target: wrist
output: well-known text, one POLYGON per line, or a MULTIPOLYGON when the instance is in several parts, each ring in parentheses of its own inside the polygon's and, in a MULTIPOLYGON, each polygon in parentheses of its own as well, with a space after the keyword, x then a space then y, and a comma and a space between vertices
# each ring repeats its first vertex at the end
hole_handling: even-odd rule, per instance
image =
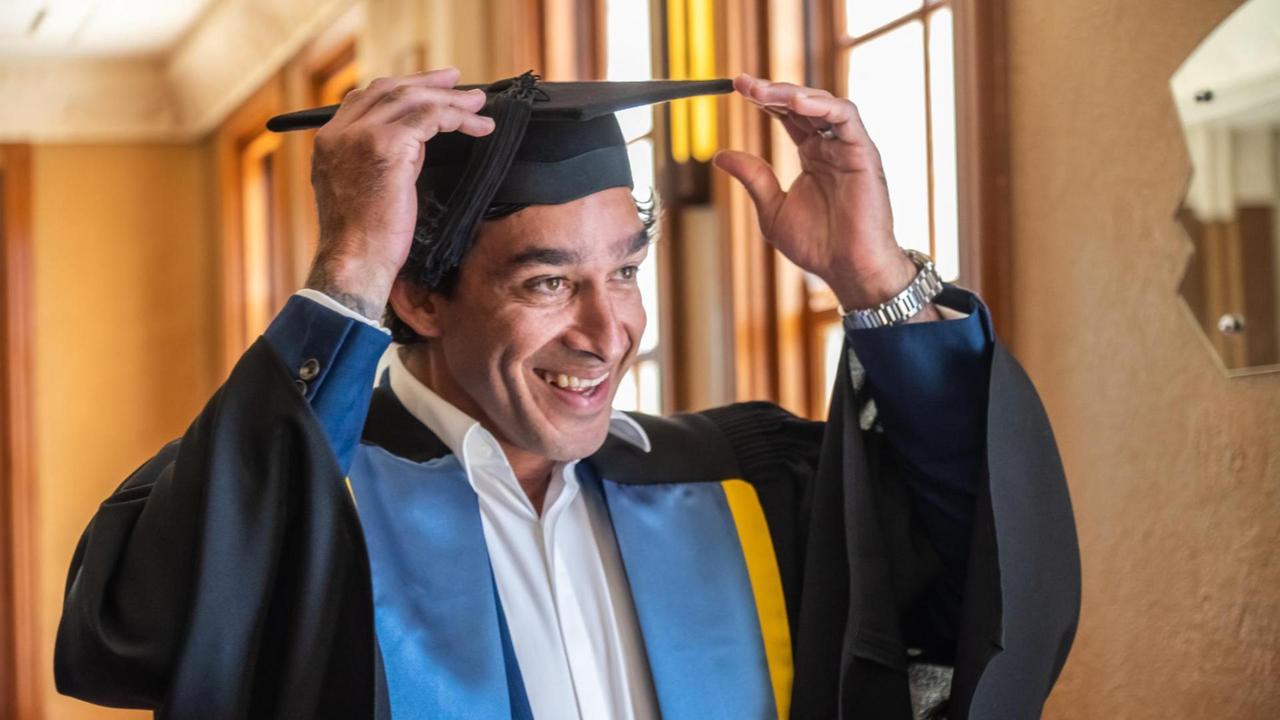
POLYGON ((350 309, 371 320, 379 321, 383 314, 395 276, 395 272, 389 272, 379 264, 340 256, 329 256, 323 252, 318 254, 306 283, 307 288, 321 292, 350 309))
POLYGON ((911 284, 920 270, 905 252, 896 249, 891 258, 874 270, 855 274, 834 274, 827 281, 840 304, 846 310, 867 309, 875 307, 894 298, 911 284))
MULTIPOLYGON (((869 329, 915 322, 923 322, 940 319, 940 315, 932 304, 933 299, 945 288, 933 267, 932 261, 928 256, 913 250, 905 250, 904 254, 915 269, 915 274, 905 287, 890 298, 868 307, 841 308, 841 314, 853 329, 869 329)), ((855 302, 871 302, 886 287, 891 288, 900 286, 897 282, 887 285, 882 281, 879 285, 871 284, 876 293, 863 292, 855 302)))

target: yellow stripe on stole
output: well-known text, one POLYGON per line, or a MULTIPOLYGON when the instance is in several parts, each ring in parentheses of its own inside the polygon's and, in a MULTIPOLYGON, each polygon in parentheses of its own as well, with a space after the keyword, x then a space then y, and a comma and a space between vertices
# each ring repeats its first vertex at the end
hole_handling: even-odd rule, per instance
POLYGON ((755 600, 779 720, 788 720, 794 669, 788 618, 775 552, 763 510, 753 485, 739 479, 722 480, 725 496, 737 530, 755 600))
POLYGON ((353 507, 357 506, 356 505, 356 499, 353 487, 350 478, 344 478, 346 487, 352 502, 353 507))

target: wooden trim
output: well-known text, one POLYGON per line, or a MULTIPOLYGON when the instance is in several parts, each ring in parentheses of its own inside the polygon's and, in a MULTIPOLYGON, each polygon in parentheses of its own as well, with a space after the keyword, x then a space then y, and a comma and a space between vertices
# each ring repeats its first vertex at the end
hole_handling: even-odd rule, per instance
MULTIPOLYGON (((779 252, 772 249, 776 356, 776 403, 797 415, 813 417, 816 413, 810 402, 807 309, 808 303, 805 273, 779 252)), ((767 0, 768 20, 766 24, 769 77, 776 80, 798 81, 806 74, 805 59, 801 44, 804 40, 804 7, 793 0, 767 0)), ((780 122, 770 120, 768 124, 770 153, 767 157, 784 188, 790 186, 803 170, 796 146, 780 122)))
POLYGON ((37 494, 35 456, 32 345, 35 336, 33 322, 31 151, 27 145, 0 146, 0 279, 4 279, 0 293, 0 717, 29 720, 40 717, 40 680, 46 674, 39 658, 36 615, 38 595, 35 515, 37 494))
MULTIPOLYGON (((724 172, 712 177, 712 194, 720 225, 728 239, 725 266, 729 269, 732 316, 734 387, 733 400, 777 399, 777 344, 773 250, 762 239, 754 206, 744 190, 724 172)), ((718 44, 719 66, 764 77, 767 70, 767 5, 763 0, 719 4, 717 37, 724 40, 718 44)), ((721 134, 723 146, 765 157, 769 156, 769 117, 745 103, 722 100, 721 134)))
POLYGON ((603 78, 606 67, 607 40, 604 14, 606 10, 604 0, 541 0, 540 36, 544 41, 540 52, 544 63, 535 70, 549 81, 573 81, 603 78))
POLYGON ((546 36, 544 24, 545 12, 545 0, 494 0, 491 15, 493 25, 491 37, 506 39, 506 42, 493 42, 489 64, 496 78, 517 75, 531 69, 540 74, 546 72, 547 60, 545 49, 546 36))
POLYGON ((575 0, 576 12, 575 27, 577 32, 576 40, 579 50, 577 57, 577 77, 584 80, 603 79, 607 68, 606 13, 605 0, 575 0))
POLYGON ((810 409, 809 416, 815 419, 825 418, 827 411, 827 397, 828 389, 825 382, 825 352, 824 335, 821 329, 830 323, 841 321, 837 307, 831 307, 818 310, 810 309, 806 316, 807 344, 809 364, 808 370, 811 380, 808 384, 810 409))
POLYGON ((994 326, 1005 342, 1010 342, 1016 329, 1012 303, 1012 259, 1007 60, 1006 0, 953 0, 956 70, 957 192, 960 272, 966 283, 981 295, 990 310, 994 326))
POLYGON ((805 21, 805 85, 834 91, 836 84, 836 65, 834 61, 837 55, 835 45, 836 39, 829 29, 843 22, 843 3, 834 3, 829 0, 806 0, 804 9, 805 21))
MULTIPOLYGON (((245 146, 261 133, 268 118, 282 111, 284 104, 283 74, 276 74, 222 124, 215 138, 220 202, 219 218, 221 297, 222 377, 227 374, 247 347, 249 330, 246 322, 244 241, 242 229, 243 210, 241 197, 242 185, 241 153, 245 146)), ((273 188, 273 217, 278 221, 284 219, 287 209, 275 201, 284 195, 283 181, 273 188)), ((273 257, 273 265, 279 266, 278 258, 273 257)), ((282 172, 288 164, 279 163, 282 172)))
POLYGON ((308 67, 310 97, 317 104, 325 105, 341 102, 344 93, 340 88, 345 85, 358 85, 360 76, 357 58, 357 43, 355 38, 349 38, 327 52, 308 67))
MULTIPOLYGON (((676 310, 685 307, 688 290, 677 258, 684 252, 683 239, 686 235, 674 187, 675 169, 671 157, 666 105, 659 105, 653 113, 653 128, 649 135, 654 147, 654 188, 658 202, 659 284, 661 327, 658 347, 663 381, 663 411, 669 413, 688 410, 691 384, 687 365, 676 360, 688 356, 685 313, 676 310)), ((654 77, 668 77, 666 8, 664 0, 650 0, 649 7, 651 69, 654 77)), ((597 78, 606 79, 608 58, 606 0, 594 0, 597 50, 595 55, 597 78)))
POLYGON ((936 179, 932 85, 931 48, 931 16, 927 14, 921 16, 921 44, 923 85, 922 89, 925 132, 926 164, 926 181, 928 253, 933 258, 937 258, 936 179))

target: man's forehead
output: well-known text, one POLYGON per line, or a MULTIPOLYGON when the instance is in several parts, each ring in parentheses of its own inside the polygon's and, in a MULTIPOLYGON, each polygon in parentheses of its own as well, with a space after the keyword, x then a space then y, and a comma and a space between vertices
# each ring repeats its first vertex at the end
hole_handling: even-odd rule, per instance
POLYGON ((619 203, 611 197, 552 206, 530 206, 504 218, 486 223, 477 239, 478 249, 497 260, 508 261, 538 249, 553 249, 575 253, 583 258, 595 256, 623 256, 635 253, 648 243, 648 231, 629 192, 624 192, 625 203, 619 203))
POLYGON ((531 265, 567 266, 595 262, 608 262, 622 259, 639 253, 648 245, 649 237, 647 230, 642 227, 624 235, 607 238, 589 233, 571 233, 555 235, 542 235, 515 240, 502 247, 494 247, 495 253, 490 260, 495 272, 502 273, 512 272, 531 265))

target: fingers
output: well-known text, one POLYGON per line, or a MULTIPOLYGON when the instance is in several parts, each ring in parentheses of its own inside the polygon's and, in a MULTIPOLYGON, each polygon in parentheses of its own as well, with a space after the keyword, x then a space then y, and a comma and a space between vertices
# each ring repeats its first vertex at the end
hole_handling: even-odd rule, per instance
POLYGON ((447 69, 396 78, 381 78, 372 82, 366 89, 349 94, 333 120, 320 133, 326 137, 337 134, 361 137, 379 147, 395 146, 403 141, 426 142, 439 133, 458 131, 476 137, 489 134, 495 128, 493 119, 478 114, 487 100, 483 90, 460 91, 454 88, 457 80, 457 69, 447 69))
POLYGON ((461 72, 453 66, 439 69, 400 77, 384 77, 373 80, 367 87, 349 92, 344 98, 342 103, 331 122, 340 125, 348 124, 358 119, 387 94, 398 87, 407 85, 443 88, 451 88, 456 85, 461 72))
POLYGON ((809 140, 813 139, 820 128, 815 127, 810 120, 794 113, 788 113, 778 116, 781 123, 794 143, 798 146, 809 140))
POLYGON ((805 87, 786 82, 772 82, 767 80, 756 78, 746 74, 740 74, 734 81, 735 89, 748 98, 759 103, 770 104, 786 104, 791 97, 797 95, 832 97, 831 93, 821 89, 805 87))
POLYGON ((735 89, 750 101, 767 109, 784 120, 784 124, 795 142, 801 143, 815 132, 829 129, 841 140, 852 143, 864 142, 869 139, 855 105, 849 100, 835 97, 825 90, 800 86, 790 83, 769 81, 742 74, 734 79, 735 89), (798 137, 797 130, 807 130, 798 137))
POLYGON ((409 128, 417 141, 425 142, 440 133, 457 131, 475 137, 479 137, 489 134, 495 127, 493 119, 486 116, 482 116, 461 108, 447 105, 433 104, 411 110, 396 120, 396 124, 409 128))
POLYGON ((743 185, 756 206, 762 231, 767 235, 779 208, 785 196, 777 178, 769 164, 759 157, 739 151, 725 150, 716 154, 713 159, 714 164, 734 177, 743 185))
POLYGON ((838 138, 845 142, 858 143, 867 141, 867 134, 855 105, 846 99, 828 97, 806 96, 792 96, 789 102, 790 109, 797 114, 812 120, 819 120, 828 125, 838 138))
POLYGON ((396 87, 385 94, 356 122, 378 124, 392 122, 411 112, 429 105, 444 105, 456 107, 471 113, 476 113, 484 106, 486 98, 484 90, 461 91, 450 88, 440 88, 420 85, 405 84, 396 87))

